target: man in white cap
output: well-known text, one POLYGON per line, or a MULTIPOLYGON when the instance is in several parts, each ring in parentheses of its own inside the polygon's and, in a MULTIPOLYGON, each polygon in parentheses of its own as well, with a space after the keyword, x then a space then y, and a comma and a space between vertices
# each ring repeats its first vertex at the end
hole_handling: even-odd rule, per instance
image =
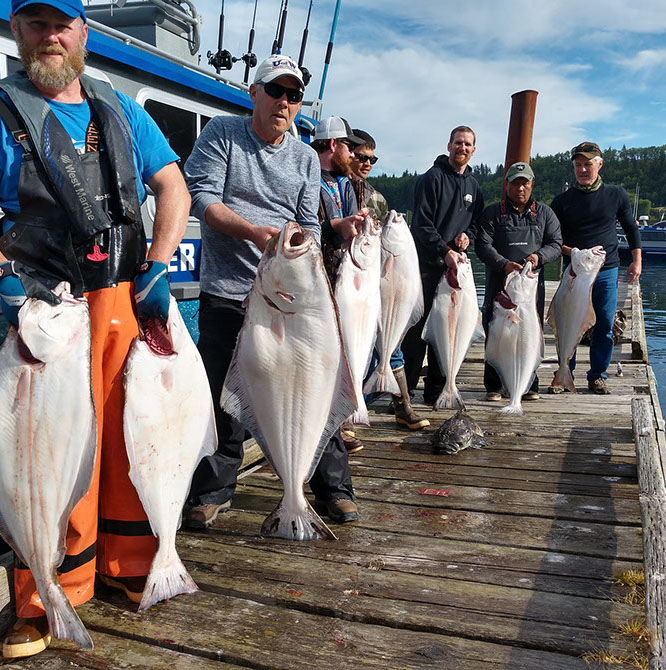
MULTIPOLYGON (((304 86, 302 72, 289 56, 272 55, 260 64, 249 91, 254 107, 252 117, 219 116, 210 120, 199 137, 185 166, 185 172, 192 200, 192 211, 201 221, 202 251, 199 324, 200 336, 198 346, 208 375, 213 397, 219 399, 223 384, 245 313, 243 302, 253 283, 261 256, 269 239, 291 220, 310 230, 319 241, 320 228, 317 216, 320 181, 319 161, 309 147, 288 132, 301 106, 304 86)), ((191 528, 204 528, 213 523, 219 512, 229 508, 243 454, 244 428, 223 411, 215 402, 219 446, 217 452, 201 462, 194 476, 184 524, 191 528)), ((327 446, 310 482, 317 499, 332 507, 345 506, 344 514, 328 514, 334 521, 355 521, 357 514, 346 452, 338 431, 327 446)))

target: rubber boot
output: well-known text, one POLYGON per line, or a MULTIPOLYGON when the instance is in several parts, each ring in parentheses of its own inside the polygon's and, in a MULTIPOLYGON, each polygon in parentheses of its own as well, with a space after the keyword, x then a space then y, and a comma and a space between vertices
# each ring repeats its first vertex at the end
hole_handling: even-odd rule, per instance
POLYGON ((401 395, 399 396, 393 395, 393 403, 396 421, 400 425, 405 425, 411 430, 420 430, 430 425, 429 420, 419 417, 414 411, 411 404, 404 367, 393 370, 401 395))

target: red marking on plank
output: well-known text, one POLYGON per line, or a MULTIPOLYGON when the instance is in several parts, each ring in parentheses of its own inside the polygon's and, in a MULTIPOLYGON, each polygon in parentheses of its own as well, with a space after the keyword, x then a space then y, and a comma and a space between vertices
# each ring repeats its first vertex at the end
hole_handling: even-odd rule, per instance
POLYGON ((424 488, 419 491, 419 494, 427 495, 448 496, 450 492, 449 490, 448 490, 424 488))

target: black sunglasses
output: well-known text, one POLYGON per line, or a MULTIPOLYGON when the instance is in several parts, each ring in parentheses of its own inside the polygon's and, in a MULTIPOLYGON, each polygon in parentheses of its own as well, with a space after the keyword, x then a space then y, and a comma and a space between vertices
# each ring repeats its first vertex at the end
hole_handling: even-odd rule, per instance
POLYGON ((353 154, 360 163, 364 163, 368 162, 372 165, 375 165, 378 160, 378 156, 368 156, 363 154, 355 153, 353 154))
POLYGON ((299 89, 290 88, 271 82, 262 84, 266 93, 270 96, 276 99, 280 99, 286 93, 287 101, 292 104, 302 102, 304 93, 299 89))

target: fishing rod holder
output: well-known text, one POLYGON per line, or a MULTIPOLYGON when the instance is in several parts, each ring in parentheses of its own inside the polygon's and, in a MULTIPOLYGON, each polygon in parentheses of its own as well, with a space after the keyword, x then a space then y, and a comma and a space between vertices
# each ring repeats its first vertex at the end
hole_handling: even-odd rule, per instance
POLYGON ((252 53, 245 53, 242 57, 237 59, 233 58, 234 62, 241 61, 245 63, 247 67, 252 68, 257 67, 257 58, 256 54, 252 53))
POLYGON ((300 66, 300 68, 302 75, 304 87, 308 87, 307 86, 311 80, 312 76, 312 75, 308 69, 304 66, 300 66))
POLYGON ((234 62, 238 60, 232 56, 231 52, 227 50, 219 50, 214 53, 209 50, 207 53, 208 64, 215 67, 216 71, 225 70, 231 70, 234 62))

